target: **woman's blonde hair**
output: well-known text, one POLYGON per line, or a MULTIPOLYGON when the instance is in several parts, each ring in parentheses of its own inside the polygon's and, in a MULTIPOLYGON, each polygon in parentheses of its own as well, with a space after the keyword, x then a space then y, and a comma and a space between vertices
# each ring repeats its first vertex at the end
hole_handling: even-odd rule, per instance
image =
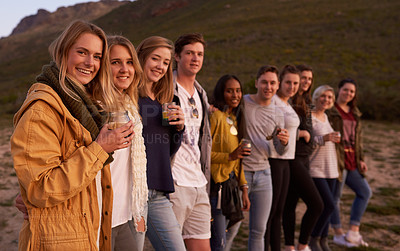
POLYGON ((138 57, 135 49, 133 45, 126 37, 118 35, 113 35, 115 36, 108 36, 107 38, 109 51, 111 54, 112 47, 116 45, 124 46, 129 52, 133 62, 133 67, 135 71, 133 80, 131 84, 125 91, 125 92, 131 99, 137 108, 138 92, 138 88, 139 84, 143 82, 143 71, 138 59, 138 57))
POLYGON ((315 105, 317 101, 317 99, 321 97, 323 93, 327 92, 328 91, 332 92, 333 96, 332 104, 331 105, 328 109, 332 108, 333 104, 334 106, 335 98, 335 94, 334 90, 331 86, 327 85, 322 85, 318 87, 317 87, 313 93, 312 100, 313 104, 315 105))
MULTIPOLYGON (((172 67, 172 60, 174 48, 172 41, 163 37, 157 36, 151 36, 142 41, 137 48, 137 52, 140 64, 144 68, 145 63, 148 59, 151 53, 156 49, 162 47, 169 49, 171 53, 171 61, 165 74, 158 82, 152 85, 152 91, 154 94, 157 101, 162 104, 162 103, 171 102, 173 98, 173 90, 172 67)), ((147 97, 148 95, 146 91, 145 81, 147 81, 147 76, 143 76, 146 80, 139 84, 139 97, 147 97)))
POLYGON ((60 71, 59 78, 59 82, 61 87, 68 95, 77 100, 80 98, 71 90, 65 85, 65 78, 76 84, 76 86, 91 95, 97 101, 101 101, 105 107, 112 107, 116 105, 117 97, 117 90, 112 83, 111 79, 109 59, 106 35, 100 27, 88 22, 80 20, 76 20, 69 25, 56 40, 55 39, 49 47, 49 51, 53 60, 57 65, 60 71), (71 48, 80 36, 87 33, 92 34, 99 37, 103 44, 101 60, 99 70, 94 79, 87 84, 86 88, 75 79, 67 74, 67 70, 68 54, 71 48))

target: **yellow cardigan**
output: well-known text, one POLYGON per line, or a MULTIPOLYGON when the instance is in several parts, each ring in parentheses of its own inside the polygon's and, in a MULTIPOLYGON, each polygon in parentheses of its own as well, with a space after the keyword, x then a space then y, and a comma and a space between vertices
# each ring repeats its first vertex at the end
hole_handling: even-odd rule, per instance
POLYGON ((241 186, 247 183, 241 163, 239 159, 233 161, 229 161, 229 154, 237 148, 239 144, 238 137, 230 133, 230 129, 231 125, 228 124, 226 120, 228 116, 234 121, 234 125, 237 129, 236 117, 232 114, 228 115, 230 114, 218 110, 213 113, 210 118, 212 140, 211 163, 211 174, 213 179, 215 183, 219 183, 225 181, 229 178, 229 174, 233 171, 235 171, 236 176, 239 177, 239 185, 241 186))

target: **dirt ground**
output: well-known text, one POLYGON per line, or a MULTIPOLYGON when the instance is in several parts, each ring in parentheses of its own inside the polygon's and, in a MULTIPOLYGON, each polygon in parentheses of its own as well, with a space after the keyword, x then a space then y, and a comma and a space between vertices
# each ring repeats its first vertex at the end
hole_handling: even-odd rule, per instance
MULTIPOLYGON (((387 124, 368 121, 364 123, 364 145, 366 158, 366 162, 369 168, 367 179, 372 189, 373 195, 366 212, 362 220, 361 231, 365 241, 369 243, 369 249, 350 249, 353 250, 400 250, 400 204, 398 200, 400 193, 400 126, 395 124, 387 124)), ((14 251, 18 249, 18 235, 23 219, 22 215, 14 206, 14 199, 19 191, 18 181, 13 168, 10 150, 9 140, 12 133, 12 129, 4 129, 0 131, 0 250, 14 251)), ((341 205, 342 213, 342 222, 347 230, 346 224, 349 220, 350 207, 354 196, 350 189, 345 187, 341 205)), ((248 223, 247 218, 243 223, 238 235, 235 239, 234 243, 233 250, 247 250, 248 223)), ((300 202, 297 209, 297 212, 299 216, 304 212, 305 208, 304 204, 300 202)), ((343 248, 331 244, 332 250, 346 250, 343 248)), ((147 241, 145 250, 153 250, 147 241)), ((299 223, 300 217, 297 217, 299 223)))

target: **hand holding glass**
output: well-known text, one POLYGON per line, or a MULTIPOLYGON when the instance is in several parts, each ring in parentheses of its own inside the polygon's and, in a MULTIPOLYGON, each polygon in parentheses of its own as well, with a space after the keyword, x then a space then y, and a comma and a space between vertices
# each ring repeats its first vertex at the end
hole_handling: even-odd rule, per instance
POLYGON ((170 119, 169 119, 172 114, 171 114, 175 109, 169 107, 175 105, 175 102, 171 102, 169 103, 164 103, 162 106, 162 125, 165 126, 169 126, 170 124, 170 119))
POLYGON ((109 129, 113 130, 114 129, 118 128, 124 125, 130 121, 130 119, 128 115, 128 111, 117 111, 115 112, 110 112, 109 115, 108 119, 109 129))
POLYGON ((243 155, 247 156, 251 155, 251 141, 247 139, 242 139, 241 142, 242 147, 244 151, 244 154, 243 155))

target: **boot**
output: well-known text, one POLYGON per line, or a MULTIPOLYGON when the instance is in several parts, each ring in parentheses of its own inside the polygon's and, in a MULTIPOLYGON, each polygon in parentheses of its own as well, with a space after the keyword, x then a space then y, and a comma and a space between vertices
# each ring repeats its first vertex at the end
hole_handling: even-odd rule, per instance
POLYGON ((320 245, 323 251, 331 251, 331 250, 328 244, 328 238, 326 237, 321 237, 320 241, 320 245))
POLYGON ((311 236, 309 244, 309 248, 310 247, 312 251, 323 251, 323 250, 320 245, 320 237, 313 237, 311 236))

